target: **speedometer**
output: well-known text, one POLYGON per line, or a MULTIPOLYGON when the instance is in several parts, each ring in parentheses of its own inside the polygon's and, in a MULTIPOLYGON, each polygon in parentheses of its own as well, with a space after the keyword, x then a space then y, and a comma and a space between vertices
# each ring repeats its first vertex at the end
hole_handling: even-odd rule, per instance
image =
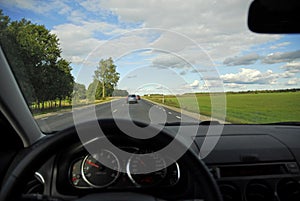
POLYGON ((82 165, 82 175, 84 180, 91 186, 97 188, 102 188, 110 185, 111 184, 118 178, 119 174, 120 165, 117 157, 111 152, 103 149, 98 153, 91 155, 87 155, 84 159, 82 165), (109 168, 98 161, 104 161, 105 164, 109 164, 109 168))
POLYGON ((159 183, 165 178, 167 173, 166 164, 165 160, 159 155, 158 154, 150 153, 151 154, 143 155, 133 155, 129 160, 126 167, 126 170, 129 177, 134 184, 139 187, 150 187, 159 183))

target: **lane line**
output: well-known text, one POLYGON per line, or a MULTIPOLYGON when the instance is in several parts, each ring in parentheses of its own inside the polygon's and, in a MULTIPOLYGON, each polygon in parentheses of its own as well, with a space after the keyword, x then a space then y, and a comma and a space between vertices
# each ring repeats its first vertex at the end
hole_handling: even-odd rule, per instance
POLYGON ((168 114, 172 114, 172 112, 168 112, 168 114))
POLYGON ((113 112, 113 113, 117 112, 117 110, 116 108, 113 112))
POLYGON ((61 116, 65 114, 63 113, 59 114, 56 116, 61 116))
POLYGON ((40 120, 47 120, 49 118, 47 117, 43 118, 40 120))
POLYGON ((167 110, 163 109, 164 112, 167 110))
POLYGON ((181 117, 180 116, 176 116, 176 118, 181 119, 181 117))

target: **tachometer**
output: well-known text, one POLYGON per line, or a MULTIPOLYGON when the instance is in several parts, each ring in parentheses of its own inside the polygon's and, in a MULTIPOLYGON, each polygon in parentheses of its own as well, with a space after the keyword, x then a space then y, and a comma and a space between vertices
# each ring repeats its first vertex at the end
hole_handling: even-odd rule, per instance
POLYGON ((71 182, 74 187, 79 188, 86 188, 90 186, 84 181, 84 179, 82 177, 81 168, 82 160, 84 159, 80 159, 80 160, 75 161, 72 166, 71 171, 71 182))
POLYGON ((101 188, 109 186, 111 184, 118 178, 119 174, 120 165, 117 157, 111 152, 103 149, 98 153, 91 155, 87 155, 84 159, 82 165, 82 175, 84 180, 90 185, 96 188, 101 188), (110 168, 106 166, 99 162, 100 161, 104 161, 105 164, 109 164, 110 168))
POLYGON ((165 178, 167 173, 166 164, 165 160, 159 155, 153 153, 152 155, 151 153, 147 155, 133 155, 129 160, 127 164, 126 169, 128 175, 131 180, 136 186, 143 187, 149 187, 157 184, 161 182, 165 178))

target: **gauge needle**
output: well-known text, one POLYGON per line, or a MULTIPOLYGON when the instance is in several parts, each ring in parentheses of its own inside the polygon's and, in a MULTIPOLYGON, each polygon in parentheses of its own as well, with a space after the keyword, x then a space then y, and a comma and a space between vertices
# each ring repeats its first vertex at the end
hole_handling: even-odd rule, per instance
POLYGON ((87 162, 88 164, 97 168, 99 168, 99 165, 96 164, 91 161, 87 160, 87 162))

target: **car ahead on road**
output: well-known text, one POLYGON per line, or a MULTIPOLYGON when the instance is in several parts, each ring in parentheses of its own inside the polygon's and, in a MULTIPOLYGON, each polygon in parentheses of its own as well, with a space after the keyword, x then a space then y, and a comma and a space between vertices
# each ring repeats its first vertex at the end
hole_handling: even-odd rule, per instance
MULTIPOLYGON (((75 201, 175 200, 180 201, 194 200, 217 201, 300 201, 300 98, 299 94, 300 70, 299 1, 266 0, 229 0, 149 1, 81 0, 74 4, 67 1, 41 1, 0 1, 0 34, 0 201, 36 201, 40 200, 75 201), (93 91, 98 95, 111 93, 113 86, 142 94, 148 94, 137 107, 130 107, 122 98, 78 108, 85 100, 77 96, 71 101, 72 91, 68 90, 73 80, 85 82, 85 87, 80 84, 81 95, 93 99, 93 91), (206 115, 217 113, 216 118, 222 118, 221 107, 225 101, 227 118, 234 114, 229 125, 206 115), (92 76, 79 77, 85 70, 90 71, 92 66, 100 66, 92 80, 92 76), (270 98, 269 89, 289 90, 287 94, 274 92, 270 98), (180 113, 172 106, 180 105, 190 110, 180 113), (265 34, 257 34, 249 30, 245 24, 248 13, 249 28, 265 34), (77 80, 70 75, 69 63, 73 67, 77 80), (117 70, 120 74, 120 80, 111 61, 116 60, 117 70), (193 99, 200 100, 199 104, 189 107, 193 99), (228 91, 223 98, 219 85, 228 91), (100 60, 102 55, 111 56, 111 60, 100 60), (46 35, 45 27, 56 36, 46 35), (55 49, 55 43, 62 44, 61 48, 55 49), (162 103, 172 103, 167 107, 161 107, 162 103), (70 110, 70 101, 74 104, 74 109, 70 110), (100 82, 112 78, 113 82, 100 82), (67 107, 59 108, 60 103, 67 107), (220 72, 221 82, 217 79, 220 72), (178 94, 177 98, 169 94, 178 94), (34 23, 46 24, 41 26, 34 23)), ((129 101, 137 102, 135 95, 129 101)))
POLYGON ((138 99, 136 95, 135 94, 131 94, 127 96, 127 103, 131 104, 132 103, 138 103, 138 99))

